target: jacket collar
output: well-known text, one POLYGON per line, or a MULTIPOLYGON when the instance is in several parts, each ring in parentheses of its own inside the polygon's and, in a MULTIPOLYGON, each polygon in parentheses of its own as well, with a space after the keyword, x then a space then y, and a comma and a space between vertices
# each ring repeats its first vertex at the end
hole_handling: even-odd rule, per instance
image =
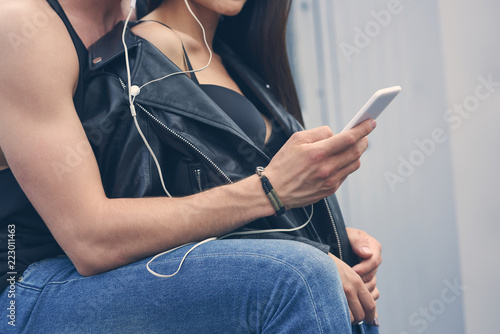
MULTIPOLYGON (((117 24, 113 29, 94 44, 89 47, 89 60, 88 67, 91 72, 102 68, 124 54, 124 49, 122 41, 122 36, 121 32, 123 31, 124 22, 122 21, 117 24)), ((131 33, 130 28, 136 25, 136 22, 130 22, 125 37, 127 48, 129 52, 138 46, 138 40, 135 35, 131 33)))

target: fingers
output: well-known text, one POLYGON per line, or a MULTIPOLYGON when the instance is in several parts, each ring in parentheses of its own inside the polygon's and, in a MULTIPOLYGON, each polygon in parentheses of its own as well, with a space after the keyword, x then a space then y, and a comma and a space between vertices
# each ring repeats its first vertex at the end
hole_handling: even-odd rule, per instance
POLYGON ((349 239, 354 251, 358 256, 363 257, 363 253, 366 258, 352 268, 361 278, 368 290, 372 295, 372 297, 376 300, 381 296, 376 286, 377 282, 376 274, 378 268, 382 261, 381 252, 381 244, 373 238, 369 236, 366 232, 354 229, 349 229, 348 231, 349 239), (368 241, 370 252, 362 252, 361 250, 367 246, 363 246, 368 241))
POLYGON ((366 141, 362 141, 355 147, 351 150, 347 150, 331 158, 331 163, 333 171, 336 171, 337 173, 346 177, 354 172, 360 168, 361 164, 360 158, 366 149, 367 146, 363 144, 366 141))
POLYGON ((372 321, 375 317, 376 309, 376 302, 371 293, 366 289, 360 289, 356 291, 358 293, 353 293, 350 291, 345 291, 348 302, 349 308, 350 309, 355 323, 357 323, 363 320, 368 323, 372 321))
POLYGON ((368 146, 368 142, 366 138, 344 139, 340 137, 345 134, 342 134, 325 140, 315 147, 316 151, 316 155, 313 157, 318 161, 325 160, 324 164, 325 170, 330 172, 329 176, 341 175, 342 177, 347 176, 357 170, 361 165, 360 159, 362 155, 366 150, 368 146), (351 143, 352 140, 356 140, 355 142, 351 143))
POLYGON ((365 283, 372 280, 375 276, 380 265, 382 261, 381 257, 373 257, 371 258, 363 261, 356 265, 352 268, 358 275, 360 275, 365 283))
POLYGON ((294 133, 294 135, 290 139, 295 140, 301 143, 312 143, 324 140, 329 138, 334 135, 330 127, 326 126, 319 127, 294 133))
MULTIPOLYGON (((345 150, 354 145, 373 131, 376 125, 375 121, 371 120, 367 120, 356 127, 352 129, 339 134, 335 136, 329 137, 323 140, 325 147, 327 147, 331 155, 334 155, 345 150)), ((368 144, 366 140, 366 148, 368 144)))
POLYGON ((368 120, 351 129, 335 136, 329 126, 323 126, 295 133, 292 137, 300 143, 313 143, 330 139, 335 137, 337 138, 330 143, 325 143, 325 145, 330 146, 331 153, 340 152, 353 145, 359 141, 360 139, 365 137, 375 129, 377 123, 373 120, 368 120))
POLYGON ((377 278, 374 276, 372 280, 365 282, 365 285, 370 293, 373 293, 371 292, 375 291, 377 282, 377 278))
POLYGON ((373 281, 376 280, 376 275, 377 271, 376 269, 372 271, 360 276, 365 284, 369 284, 368 283, 373 281))
POLYGON ((357 126, 350 130, 343 132, 346 133, 352 131, 360 138, 364 137, 371 133, 376 127, 377 124, 375 120, 371 119, 370 119, 361 123, 357 126))
POLYGON ((352 173, 359 169, 361 165, 360 159, 367 147, 367 142, 366 138, 362 138, 347 149, 334 155, 331 155, 331 149, 325 145, 337 137, 336 136, 331 139, 324 140, 321 144, 315 146, 311 151, 309 160, 311 164, 317 164, 317 169, 316 178, 321 181, 321 185, 325 192, 324 197, 328 196, 335 192, 345 179, 352 173))
POLYGON ((376 302, 371 293, 362 281, 359 275, 358 275, 344 262, 337 258, 333 254, 328 254, 335 262, 337 266, 342 283, 345 295, 352 315, 351 320, 358 322, 363 320, 370 322, 374 320, 376 309, 376 302))
POLYGON ((371 280, 375 275, 378 268, 382 262, 382 255, 381 257, 382 245, 377 240, 364 231, 352 228, 347 228, 348 235, 350 243, 355 254, 363 260, 352 268, 363 278, 365 283, 371 280))
POLYGON ((379 299, 380 295, 380 293, 378 289, 379 288, 374 287, 376 288, 372 291, 371 290, 371 294, 373 298, 375 301, 379 299))
POLYGON ((371 249, 372 243, 376 240, 367 233, 365 231, 349 227, 346 228, 348 235, 350 243, 355 254, 359 257, 366 259, 370 258, 375 252, 371 249))
POLYGON ((375 260, 369 259, 370 260, 365 260, 358 264, 353 267, 353 270, 359 275, 360 275, 365 283, 373 279, 374 275, 375 276, 378 269, 378 264, 375 260))
POLYGON ((366 323, 370 323, 374 320, 376 313, 376 302, 371 293, 367 290, 363 290, 359 295, 359 299, 362 305, 364 313, 364 317, 356 320, 360 321, 364 320, 366 323))
POLYGON ((314 144, 309 147, 310 152, 309 159, 312 162, 323 163, 321 162, 334 163, 336 169, 340 169, 346 167, 354 161, 359 159, 368 146, 368 141, 364 138, 374 129, 372 124, 369 120, 362 123, 355 128, 337 135, 333 135, 331 129, 326 126, 296 133, 290 138, 299 143, 305 143, 314 144))
POLYGON ((370 247, 363 245, 359 245, 359 246, 351 244, 353 246, 353 250, 356 254, 358 256, 364 259, 366 259, 370 258, 374 254, 370 247))
POLYGON ((358 297, 355 295, 348 294, 346 290, 346 295, 349 307, 352 316, 350 320, 354 323, 358 323, 365 318, 365 312, 361 303, 358 297))

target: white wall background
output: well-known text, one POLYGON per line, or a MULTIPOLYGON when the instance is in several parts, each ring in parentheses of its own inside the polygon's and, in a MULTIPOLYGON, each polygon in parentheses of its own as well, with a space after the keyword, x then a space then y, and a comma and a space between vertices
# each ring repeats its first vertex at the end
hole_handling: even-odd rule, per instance
POLYGON ((384 261, 379 274, 381 333, 399 334, 414 333, 497 333, 496 317, 500 310, 497 286, 500 276, 498 241, 500 237, 499 171, 500 117, 500 47, 498 42, 500 2, 492 0, 375 0, 369 1, 313 0, 295 0, 290 28, 291 56, 308 128, 326 124, 338 132, 377 89, 398 84, 403 87, 403 91, 379 119, 376 131, 369 137, 370 146, 363 158, 362 168, 350 177, 338 192, 347 224, 367 231, 382 242, 384 261))

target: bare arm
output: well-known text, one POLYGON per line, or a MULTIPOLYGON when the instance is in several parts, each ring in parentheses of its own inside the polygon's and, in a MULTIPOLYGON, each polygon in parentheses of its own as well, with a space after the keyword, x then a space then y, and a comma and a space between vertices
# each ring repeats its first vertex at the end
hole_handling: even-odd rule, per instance
MULTIPOLYGON (((60 245, 82 275, 92 275, 118 267, 181 244, 223 234, 239 227, 257 218, 274 214, 273 208, 264 193, 256 175, 232 185, 224 186, 196 195, 180 198, 108 199, 104 193, 97 164, 73 105, 72 97, 78 76, 78 62, 73 45, 62 23, 53 19, 36 37, 25 43, 15 52, 7 46, 0 49, 0 99, 3 105, 0 111, 0 145, 16 178, 60 245), (69 152, 80 152, 79 159, 68 163, 69 152), (55 166, 69 167, 69 172, 59 175, 55 166)), ((282 154, 273 159, 266 172, 282 197, 287 208, 307 205, 334 192, 347 175, 359 167, 359 157, 366 147, 366 141, 361 139, 371 132, 372 126, 367 123, 350 132, 334 137, 326 127, 295 135, 286 146, 286 152, 294 154, 295 158, 282 154), (300 175, 296 180, 283 176, 285 169, 291 176, 300 175), (316 141, 319 150, 308 150, 316 141), (289 159, 296 163, 283 169, 289 159), (306 191, 297 191, 305 184, 309 185, 306 191), (313 161, 313 167, 303 161, 313 161)), ((21 33, 23 23, 10 13, 1 15, 2 28, 21 33)), ((10 45, 5 34, 0 37, 0 45, 10 45)))
POLYGON ((7 162, 1 149, 0 147, 0 170, 4 169, 8 166, 7 163, 7 162))
MULTIPOLYGON (((244 185, 249 191, 243 195, 236 187, 222 188, 193 197, 180 199, 107 199, 103 190, 97 165, 86 137, 74 108, 72 96, 78 77, 78 62, 73 45, 60 21, 55 21, 44 27, 37 38, 28 41, 16 52, 9 48, 2 48, 1 60, 0 97, 3 103, 0 119, 0 144, 16 178, 58 242, 82 274, 89 275, 116 267, 176 245, 214 235, 220 235, 260 216, 273 214, 265 197, 260 193, 258 179, 245 181, 244 185), (70 158, 71 151, 79 153, 78 159, 70 158), (203 224, 207 217, 211 217, 211 225, 203 224), (252 204, 253 210, 247 210, 247 201, 252 204), (58 173, 58 168, 65 168, 66 173, 58 173)), ((12 20, 10 29, 23 29, 12 20)), ((8 45, 4 39, 1 45, 8 45)))

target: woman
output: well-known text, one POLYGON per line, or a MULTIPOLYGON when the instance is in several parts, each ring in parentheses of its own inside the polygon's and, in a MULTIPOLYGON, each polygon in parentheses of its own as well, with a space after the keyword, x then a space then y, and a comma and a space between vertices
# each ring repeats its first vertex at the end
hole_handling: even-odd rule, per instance
MULTIPOLYGON (((174 330, 220 332, 260 331, 317 332, 316 325, 344 332, 349 321, 346 305, 338 297, 341 292, 336 269, 330 258, 311 247, 289 241, 228 240, 209 243, 193 252, 177 278, 159 281, 145 271, 145 261, 132 263, 150 255, 186 242, 226 233, 260 217, 273 215, 274 209, 263 191, 260 179, 255 175, 233 184, 183 198, 107 199, 86 139, 72 116, 64 107, 70 101, 51 97, 56 94, 73 95, 74 87, 64 71, 65 62, 49 62, 40 70, 59 66, 59 80, 46 81, 41 70, 33 90, 22 99, 14 99, 2 90, 2 99, 18 114, 34 105, 44 118, 27 115, 21 124, 40 124, 18 132, 9 131, 9 137, 1 136, 0 142, 12 170, 61 247, 69 257, 54 258, 39 262, 30 267, 16 287, 17 309, 17 324, 27 332, 84 332, 88 331, 151 332, 174 330), (321 286, 310 291, 298 282, 304 277, 309 285, 328 284, 328 289, 321 286), (19 160, 26 166, 36 166, 41 176, 20 165, 19 160), (315 319, 314 312, 331 315, 315 319), (24 150, 14 151, 12 141, 24 150), (289 271, 290 266, 282 264, 295 264, 296 270, 289 271), (307 302, 311 296, 316 302, 314 306, 307 302), (255 269, 263 266, 267 268, 262 273, 255 269)), ((341 169, 356 162, 366 143, 358 141, 372 130, 366 123, 346 136, 332 137, 325 128, 296 135, 273 160, 265 171, 287 208, 305 206, 334 191, 338 185, 353 169, 347 168, 332 177, 334 185, 318 196, 318 184, 325 183, 290 164, 290 155, 300 160, 307 156, 298 149, 305 138, 308 145, 325 138, 334 153, 348 152, 342 158, 330 159, 341 169), (288 173, 304 175, 305 182, 280 178, 280 165, 287 166, 288 173), (310 189, 303 189, 304 183, 314 183, 310 189), (301 189, 299 194, 293 187, 301 189)), ((172 263, 174 270, 185 252, 184 248, 153 264, 152 268, 159 272, 169 272, 172 263)), ((2 124, 16 124, 16 113, 2 114, 2 124)), ((60 35, 45 34, 43 42, 50 43, 60 35)), ((13 96, 20 96, 12 82, 14 87, 6 92, 13 96)), ((101 134, 112 133, 112 128, 100 127, 101 134)), ((94 144, 100 141, 91 133, 87 133, 94 144)), ((8 287, 2 296, 2 302, 8 299, 8 287)), ((49 61, 51 57, 41 57, 40 61, 49 61)), ((2 57, 14 64, 16 59, 2 57)), ((45 51, 43 43, 37 52, 45 51)), ((30 92, 29 84, 22 92, 30 92)), ((356 320, 364 319, 356 312, 356 320)))

